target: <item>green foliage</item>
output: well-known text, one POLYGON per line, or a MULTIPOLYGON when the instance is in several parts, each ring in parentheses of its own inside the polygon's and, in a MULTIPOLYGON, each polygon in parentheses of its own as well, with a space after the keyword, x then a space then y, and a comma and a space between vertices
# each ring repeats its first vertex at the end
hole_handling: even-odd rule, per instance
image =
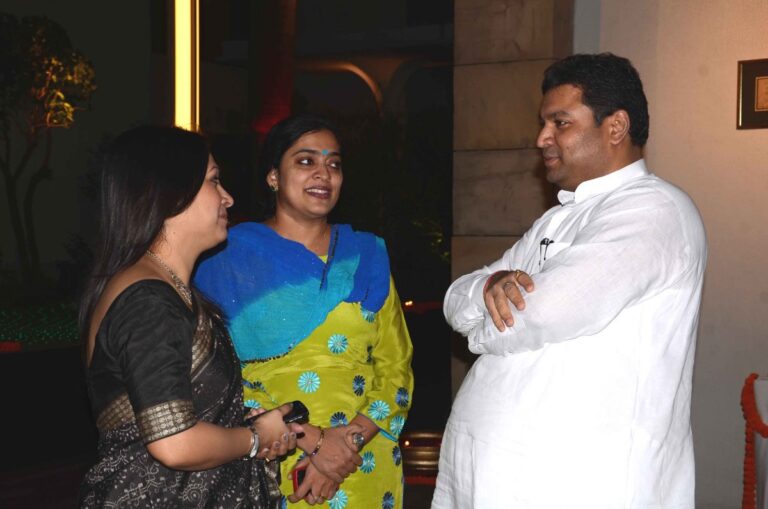
POLYGON ((79 52, 73 48, 65 30, 59 25, 44 17, 24 17, 20 21, 10 14, 0 13, 0 86, 0 123, 17 122, 17 127, 28 132, 41 128, 68 127, 74 122, 74 111, 85 106, 96 88, 94 69, 88 60, 79 52))
POLYGON ((60 25, 44 17, 30 16, 19 19, 7 13, 0 13, 0 174, 4 180, 9 217, 16 242, 18 261, 22 279, 33 291, 40 278, 39 259, 33 216, 35 191, 41 182, 52 177, 50 162, 53 138, 50 130, 58 127, 67 128, 73 124, 76 110, 85 108, 96 88, 94 68, 83 55, 73 48, 66 32, 60 25), (36 160, 33 156, 40 152, 41 156, 36 160))

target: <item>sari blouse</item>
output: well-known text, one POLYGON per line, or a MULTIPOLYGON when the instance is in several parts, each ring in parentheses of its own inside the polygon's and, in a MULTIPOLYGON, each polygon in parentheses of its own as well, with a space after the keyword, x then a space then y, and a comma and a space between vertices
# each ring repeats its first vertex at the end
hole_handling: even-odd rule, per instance
POLYGON ((240 373, 233 347, 220 321, 202 315, 198 318, 183 302, 171 286, 160 280, 142 280, 129 286, 113 302, 103 319, 97 335, 91 364, 87 371, 87 385, 99 433, 97 462, 85 475, 80 492, 80 507, 214 507, 260 508, 275 507, 280 501, 275 468, 267 469, 262 461, 238 459, 211 469, 199 471, 178 471, 167 468, 149 454, 146 444, 181 432, 202 421, 225 427, 241 426, 243 419, 240 373))

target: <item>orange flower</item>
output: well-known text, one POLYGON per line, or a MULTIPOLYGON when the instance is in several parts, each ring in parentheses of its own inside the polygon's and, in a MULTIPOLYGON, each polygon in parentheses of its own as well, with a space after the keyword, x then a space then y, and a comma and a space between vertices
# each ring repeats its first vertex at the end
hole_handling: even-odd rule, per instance
POLYGON ((741 403, 745 421, 745 452, 743 474, 743 488, 742 509, 756 509, 756 490, 757 480, 755 450, 755 432, 764 438, 768 438, 768 425, 762 419, 757 408, 754 387, 754 383, 759 374, 753 373, 746 378, 741 397, 741 403))

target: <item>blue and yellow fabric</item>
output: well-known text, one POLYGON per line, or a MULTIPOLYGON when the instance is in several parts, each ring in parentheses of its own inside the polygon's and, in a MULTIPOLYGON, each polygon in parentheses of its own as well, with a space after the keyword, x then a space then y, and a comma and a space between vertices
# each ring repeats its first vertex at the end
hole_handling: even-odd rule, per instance
MULTIPOLYGON (((362 450, 363 465, 343 483, 334 498, 325 503, 333 509, 364 507, 390 509, 402 507, 403 480, 401 452, 397 442, 412 401, 413 377, 411 366, 412 347, 399 299, 390 275, 388 257, 382 239, 366 232, 356 232, 347 225, 333 225, 328 257, 319 257, 298 243, 282 238, 267 226, 255 223, 246 223, 231 228, 226 248, 201 262, 195 277, 196 286, 222 308, 228 318, 230 332, 242 364, 244 396, 247 406, 271 408, 287 401, 301 400, 309 407, 312 424, 325 427, 347 424, 360 412, 379 425, 380 433, 362 450)), ((282 488, 287 496, 293 489, 288 475, 300 456, 295 454, 282 463, 282 488)), ((303 503, 286 503, 290 507, 310 507, 303 503)))

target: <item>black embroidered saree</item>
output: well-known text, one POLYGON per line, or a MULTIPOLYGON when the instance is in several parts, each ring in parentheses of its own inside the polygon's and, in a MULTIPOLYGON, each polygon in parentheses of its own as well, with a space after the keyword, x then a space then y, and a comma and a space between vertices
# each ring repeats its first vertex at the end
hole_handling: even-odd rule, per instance
POLYGON ((267 465, 261 461, 239 459, 212 469, 200 471, 176 471, 163 466, 148 453, 146 444, 188 429, 200 420, 227 427, 240 426, 243 418, 242 390, 239 364, 230 340, 220 321, 205 317, 198 318, 188 309, 172 287, 160 280, 143 280, 131 285, 116 298, 101 323, 87 377, 89 393, 99 432, 98 462, 87 472, 81 487, 80 501, 81 507, 183 507, 270 508, 279 506, 280 498, 277 482, 277 462, 267 465))

